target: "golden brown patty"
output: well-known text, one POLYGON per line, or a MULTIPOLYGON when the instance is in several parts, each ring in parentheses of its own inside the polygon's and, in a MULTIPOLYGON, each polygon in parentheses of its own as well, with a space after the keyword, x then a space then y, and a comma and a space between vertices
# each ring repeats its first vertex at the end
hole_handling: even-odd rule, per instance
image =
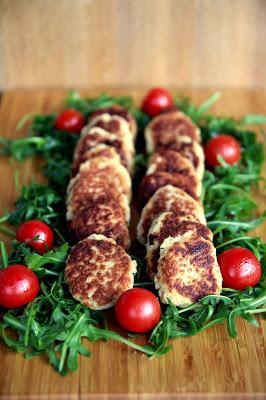
POLYGON ((96 127, 104 129, 104 130, 117 135, 119 137, 124 137, 126 140, 133 141, 132 134, 130 130, 129 123, 124 119, 119 116, 115 115, 111 115, 107 113, 104 113, 94 118, 89 122, 88 126, 88 130, 92 128, 92 127, 96 127))
POLYGON ((179 153, 184 157, 186 157, 193 165, 197 173, 199 181, 200 180, 202 180, 204 171, 204 158, 205 160, 203 149, 201 145, 195 141, 185 143, 177 140, 174 144, 168 147, 159 147, 156 151, 172 150, 179 153))
POLYGON ((69 222, 69 228, 73 238, 77 241, 81 240, 94 233, 104 235, 115 240, 117 244, 118 244, 125 248, 129 248, 130 244, 129 233, 127 227, 123 210, 118 202, 116 197, 113 196, 111 191, 107 191, 100 196, 88 194, 83 195, 82 199, 79 204, 79 207, 73 211, 72 219, 69 222))
POLYGON ((147 251, 147 271, 152 280, 157 272, 157 266, 159 258, 160 248, 161 245, 164 240, 169 237, 175 237, 184 235, 188 231, 193 231, 197 235, 207 240, 212 241, 212 233, 207 226, 195 221, 187 220, 186 217, 182 216, 175 212, 164 212, 157 217, 153 222, 148 234, 147 251))
POLYGON ((114 147, 104 144, 97 144, 99 145, 95 145, 92 149, 87 151, 86 154, 87 159, 84 161, 87 161, 93 158, 98 157, 105 157, 111 159, 117 159, 118 156, 119 158, 119 162, 123 164, 125 166, 122 162, 122 161, 119 155, 114 147))
POLYGON ((185 307, 197 301, 203 297, 210 294, 218 294, 221 292, 222 280, 219 266, 217 262, 215 248, 211 242, 199 236, 192 231, 187 231, 184 235, 173 238, 171 237, 165 239, 161 245, 160 256, 157 274, 154 279, 156 288, 159 289, 159 295, 162 302, 167 303, 169 298, 176 306, 185 307))
POLYGON ((132 115, 129 111, 122 107, 118 105, 114 105, 111 107, 99 109, 93 113, 92 113, 90 117, 90 121, 103 114, 108 114, 112 116, 116 115, 122 118, 128 122, 129 124, 130 129, 132 133, 133 137, 135 137, 137 132, 137 126, 135 118, 132 115))
POLYGON ((85 174, 81 174, 71 180, 68 188, 67 203, 67 220, 72 220, 73 216, 78 209, 83 206, 86 201, 88 195, 90 196, 91 202, 98 202, 105 198, 107 194, 117 201, 115 202, 119 204, 123 212, 124 218, 127 224, 129 224, 130 216, 130 212, 129 203, 127 198, 124 194, 119 192, 116 188, 104 179, 99 180, 96 176, 89 180, 85 174))
POLYGON ((92 120, 86 128, 83 128, 83 132, 90 131, 91 129, 98 128, 113 134, 123 142, 123 146, 126 153, 127 157, 133 157, 135 153, 135 150, 133 142, 132 134, 130 130, 128 122, 122 118, 116 115, 112 116, 108 114, 102 114, 92 120))
POLYGON ((80 138, 77 145, 75 149, 72 167, 71 172, 73 177, 78 173, 80 165, 90 159, 89 152, 96 146, 100 144, 105 144, 114 148, 120 157, 122 164, 127 167, 131 169, 132 161, 132 155, 126 153, 126 151, 123 140, 117 137, 116 135, 109 132, 105 131, 100 128, 92 128, 89 132, 85 131, 80 138))
POLYGON ((65 273, 66 280, 70 286, 70 290, 74 298, 86 306, 92 309, 97 310, 109 308, 115 304, 119 296, 125 291, 133 287, 133 275, 136 271, 136 262, 131 260, 123 248, 119 246, 111 239, 107 238, 102 235, 93 235, 83 240, 73 247, 67 262, 65 273))
POLYGON ((162 212, 169 211, 174 211, 181 216, 188 218, 194 218, 194 221, 206 224, 206 220, 204 216, 204 211, 202 205, 182 190, 176 187, 169 185, 160 188, 150 199, 142 211, 140 220, 137 227, 137 235, 138 239, 141 244, 146 244, 148 233, 154 219, 159 216, 162 212))
POLYGON ((149 162, 149 166, 146 175, 149 175, 158 172, 167 172, 171 174, 180 174, 184 176, 187 176, 190 182, 193 182, 195 192, 199 197, 201 194, 202 186, 201 181, 198 177, 195 169, 192 163, 188 159, 177 152, 172 150, 162 149, 162 148, 155 152, 152 156, 149 162))
POLYGON ((198 196, 196 191, 197 185, 197 177, 189 175, 184 175, 176 173, 172 174, 168 172, 157 172, 145 176, 142 181, 140 187, 140 195, 141 201, 145 204, 152 196, 158 189, 167 185, 171 185, 177 187, 181 189, 187 193, 196 200, 198 200, 198 196))
POLYGON ((124 166, 120 164, 119 159, 109 159, 105 157, 96 157, 80 165, 80 169, 79 176, 86 176, 87 182, 94 181, 100 180, 99 181, 105 180, 111 184, 118 191, 125 194, 129 200, 131 197, 131 180, 128 172, 124 166))
POLYGON ((199 128, 193 123, 191 119, 181 112, 173 110, 159 115, 152 119, 152 120, 147 126, 145 130, 146 147, 148 153, 153 153, 157 148, 162 147, 172 148, 172 147, 177 141, 181 142, 189 143, 193 141, 201 142, 200 132, 199 128))

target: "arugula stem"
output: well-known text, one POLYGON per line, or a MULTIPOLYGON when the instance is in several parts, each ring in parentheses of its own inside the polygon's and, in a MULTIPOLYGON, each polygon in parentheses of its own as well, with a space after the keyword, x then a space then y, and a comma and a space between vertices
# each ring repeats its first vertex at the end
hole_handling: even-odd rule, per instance
POLYGON ((97 335, 102 339, 104 339, 102 338, 114 340, 122 343, 128 346, 146 354, 150 356, 154 355, 154 350, 152 349, 147 348, 147 346, 142 346, 135 343, 125 338, 113 331, 107 331, 103 329, 90 325, 90 331, 97 336, 97 335))
POLYGON ((199 116, 207 112, 212 105, 221 97, 222 93, 219 91, 218 91, 214 93, 209 97, 198 107, 197 112, 197 116, 199 116))
POLYGON ((9 219, 10 215, 10 213, 6 213, 8 214, 4 214, 1 218, 0 216, 0 224, 2 224, 2 223, 7 221, 9 219))
POLYGON ((35 299, 31 302, 29 312, 27 319, 25 332, 24 339, 24 345, 27 346, 28 346, 29 338, 30 329, 33 315, 35 303, 35 299))
POLYGON ((253 301, 251 302, 246 306, 243 308, 248 308, 252 307, 252 309, 256 309, 258 306, 266 304, 266 290, 264 290, 260 296, 253 301))
POLYGON ((246 236, 240 236, 240 237, 232 239, 226 242, 221 243, 220 245, 216 246, 216 249, 218 249, 222 247, 226 246, 232 243, 243 240, 254 240, 254 237, 246 236))
POLYGON ((3 268, 7 268, 8 264, 8 256, 7 251, 5 245, 3 241, 0 241, 0 245, 1 255, 2 260, 3 268))
POLYGON ((79 329, 81 324, 85 322, 84 321, 86 318, 86 314, 82 314, 77 321, 73 327, 70 331, 65 340, 63 345, 58 368, 58 371, 61 373, 63 370, 66 358, 67 353, 69 346, 69 344, 74 336, 76 335, 79 329))
POLYGON ((258 313, 262 313, 266 312, 266 308, 262 308, 258 309, 254 309, 256 310, 251 309, 245 310, 244 313, 251 313, 253 314, 258 313))
POLYGON ((221 183, 222 184, 218 183, 219 184, 213 184, 215 185, 211 186, 209 190, 211 191, 220 190, 230 190, 239 192, 245 196, 245 197, 249 198, 250 201, 255 205, 257 204, 253 198, 252 199, 251 195, 239 187, 234 185, 227 184, 221 183))
MULTIPOLYGON (((223 225, 224 227, 228 226, 239 227, 243 229, 250 229, 254 227, 255 226, 251 226, 252 223, 257 222, 258 218, 256 221, 256 219, 251 221, 246 222, 242 221, 236 221, 218 220, 210 221, 208 222, 208 226, 211 228, 215 228, 218 224, 218 226, 223 225)), ((214 233, 215 235, 215 232, 214 233)))
POLYGON ((3 225, 2 227, 0 223, 0 232, 1 232, 11 237, 15 237, 16 234, 15 231, 11 229, 4 226, 3 225))
POLYGON ((25 332, 26 328, 25 327, 22 323, 20 323, 18 319, 12 315, 8 313, 5 313, 3 317, 4 322, 6 322, 9 326, 10 327, 21 332, 25 332))

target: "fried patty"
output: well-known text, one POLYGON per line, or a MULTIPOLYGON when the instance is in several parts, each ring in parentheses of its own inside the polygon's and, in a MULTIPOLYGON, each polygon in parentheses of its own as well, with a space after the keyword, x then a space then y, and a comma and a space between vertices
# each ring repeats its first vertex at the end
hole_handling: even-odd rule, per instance
POLYGON ((91 121, 97 117, 102 115, 104 114, 108 114, 111 116, 118 116, 122 118, 128 122, 129 123, 129 127, 133 137, 134 139, 136 136, 137 130, 137 126, 136 121, 132 114, 126 109, 118 105, 114 105, 111 107, 99 109, 92 113, 90 117, 90 121, 91 121))
POLYGON ((93 127, 98 127, 103 129, 108 132, 116 134, 119 137, 124 136, 126 140, 133 142, 132 135, 131 131, 130 130, 129 124, 126 120, 119 116, 115 115, 111 115, 107 113, 104 113, 92 119, 91 119, 88 125, 88 129, 91 129, 93 127))
POLYGON ((124 218, 128 226, 130 219, 130 209, 128 200, 125 194, 119 192, 117 189, 104 179, 99 180, 97 176, 93 176, 89 181, 86 174, 80 174, 71 180, 68 188, 67 201, 67 220, 72 220, 74 215, 79 208, 83 207, 86 202, 88 197, 90 198, 90 202, 96 202, 103 201, 108 196, 115 200, 115 202, 119 205, 123 212, 124 218))
POLYGON ((83 240, 73 247, 67 262, 65 273, 66 280, 70 287, 70 291, 74 298, 86 306, 94 310, 99 310, 112 307, 123 292, 133 287, 133 274, 136 273, 136 262, 131 259, 122 247, 116 244, 114 240, 108 238, 101 235, 94 234, 83 240))
POLYGON ((202 188, 201 180, 199 179, 196 171, 193 165, 190 160, 189 160, 181 154, 175 151, 162 148, 155 152, 152 156, 149 161, 149 166, 146 175, 149 175, 158 172, 167 172, 174 175, 176 174, 180 174, 187 177, 190 182, 193 183, 195 192, 198 196, 200 196, 202 188))
POLYGON ((111 133, 115 135, 122 140, 125 150, 128 155, 134 156, 135 152, 132 135, 129 126, 128 122, 124 119, 118 116, 114 115, 112 116, 106 113, 99 116, 95 118, 90 121, 89 125, 87 125, 87 131, 88 131, 94 128, 99 128, 111 133))
POLYGON ((68 225, 72 238, 76 241, 82 240, 92 234, 102 234, 110 238, 114 239, 117 244, 127 249, 130 247, 130 242, 129 233, 124 216, 123 210, 122 209, 116 198, 113 197, 110 192, 106 192, 101 196, 92 196, 89 194, 83 196, 83 204, 81 201, 79 208, 74 212, 71 220, 70 220, 68 225))
POLYGON ((100 181, 105 180, 117 189, 120 193, 124 193, 129 200, 131 197, 131 179, 127 170, 124 166, 120 164, 119 159, 109 159, 105 157, 96 157, 87 161, 80 166, 80 170, 79 175, 86 177, 87 181, 98 180, 100 181))
POLYGON ((179 111, 174 110, 160 114, 151 120, 151 121, 147 126, 145 130, 146 147, 148 153, 153 153, 157 148, 162 147, 172 148, 173 145, 177 142, 191 143, 192 141, 201 142, 200 129, 194 124, 190 118, 183 113, 179 111))
POLYGON ((84 161, 87 161, 93 158, 98 157, 105 157, 111 159, 116 159, 118 158, 120 163, 121 163, 126 167, 125 163, 123 163, 120 156, 114 147, 107 145, 103 143, 104 144, 99 144, 94 146, 92 149, 87 151, 86 154, 87 159, 84 161))
POLYGON ((125 166, 131 171, 133 163, 133 155, 128 153, 123 139, 119 138, 115 135, 100 128, 92 128, 88 131, 85 129, 83 132, 78 142, 74 152, 74 155, 71 172, 73 177, 78 173, 80 165, 90 159, 90 151, 100 144, 104 144, 113 147, 116 151, 120 157, 121 163, 125 166))
POLYGON ((145 175, 141 183, 139 191, 141 200, 144 205, 153 195, 157 190, 167 185, 171 185, 183 190, 184 191, 196 200, 198 200, 198 194, 196 190, 198 187, 198 180, 196 176, 190 175, 185 175, 177 173, 161 172, 156 172, 149 175, 145 175))
POLYGON ((160 249, 160 257, 158 265, 158 271, 154 279, 155 285, 159 292, 160 299, 164 303, 168 303, 168 299, 177 306, 181 307, 185 307, 196 302, 206 295, 213 294, 220 294, 222 287, 222 279, 220 269, 216 257, 216 253, 214 245, 209 241, 190 230, 182 235, 174 238, 170 237, 164 240, 160 249))
POLYGON ((206 224, 206 221, 202 204, 193 199, 192 197, 182 190, 171 185, 168 185, 161 188, 152 196, 143 209, 141 215, 137 228, 137 238, 141 244, 146 244, 149 230, 154 219, 162 213, 166 211, 174 211, 180 215, 189 218, 194 218, 194 221, 206 224))
POLYGON ((177 213, 172 211, 162 213, 154 220, 149 231, 147 245, 147 272, 152 280, 157 272, 157 266, 159 258, 160 251, 160 247, 163 241, 169 237, 175 237, 184 235, 188 231, 193 231, 197 235, 207 240, 212 241, 212 233, 209 228, 205 225, 188 219, 187 217, 181 216, 177 213))

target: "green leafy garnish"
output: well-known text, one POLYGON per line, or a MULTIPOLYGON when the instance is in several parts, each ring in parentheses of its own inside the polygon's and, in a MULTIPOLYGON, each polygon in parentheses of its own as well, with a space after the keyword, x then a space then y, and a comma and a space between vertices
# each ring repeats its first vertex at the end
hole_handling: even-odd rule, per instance
MULTIPOLYGON (((23 263, 36 272, 41 282, 41 289, 38 297, 24 308, 3 312, 3 319, 0 325, 0 335, 7 346, 23 353, 28 358, 44 353, 57 372, 64 375, 77 369, 79 355, 90 356, 90 352, 82 341, 83 337, 92 342, 99 340, 114 340, 141 352, 152 358, 161 356, 171 350, 169 340, 180 337, 196 335, 215 325, 226 322, 229 335, 235 338, 237 334, 235 319, 241 317, 257 328, 260 323, 254 316, 266 310, 266 245, 260 238, 248 236, 247 232, 262 223, 266 217, 266 213, 259 215, 252 194, 252 189, 262 189, 265 185, 265 181, 260 175, 264 154, 263 146, 257 140, 256 133, 247 129, 247 125, 266 124, 266 117, 262 115, 249 115, 237 120, 233 118, 215 116, 209 113, 210 108, 222 93, 216 92, 198 107, 191 103, 190 99, 182 97, 175 98, 175 105, 193 119, 201 128, 203 144, 219 132, 227 133, 235 137, 241 144, 242 153, 240 162, 232 166, 226 164, 222 159, 222 165, 204 173, 202 199, 208 224, 213 232, 215 245, 218 253, 234 246, 241 246, 251 249, 261 262, 263 272, 260 282, 254 287, 249 287, 242 291, 225 288, 220 295, 210 295, 183 309, 175 306, 170 302, 163 309, 161 320, 151 333, 148 344, 143 346, 136 343, 132 334, 124 337, 109 329, 104 313, 93 311, 81 305, 72 297, 64 280, 64 270, 70 247, 65 238, 67 234, 65 216, 65 194, 70 175, 70 168, 74 149, 78 136, 64 131, 57 130, 54 126, 56 114, 36 115, 31 113, 22 118, 16 129, 20 129, 31 119, 27 137, 15 140, 0 138, 0 151, 3 155, 10 156, 20 161, 29 156, 37 155, 43 158, 42 172, 47 179, 47 184, 32 183, 28 186, 22 187, 21 195, 15 203, 14 209, 3 214, 0 218, 0 229, 7 232, 11 228, 5 224, 16 226, 29 219, 40 219, 51 225, 57 236, 55 247, 42 256, 25 243, 12 242, 12 250, 9 258, 3 242, 0 243, 2 269, 12 263, 23 263)), ((86 118, 97 109, 119 104, 131 111, 137 119, 139 126, 139 132, 137 146, 135 187, 137 186, 146 168, 148 157, 142 153, 143 143, 142 132, 149 120, 148 116, 139 110, 135 109, 131 98, 126 96, 116 97, 104 93, 95 98, 81 98, 76 91, 70 91, 65 101, 65 106, 75 108, 82 112, 86 118)), ((135 280, 135 286, 146 287, 154 291, 154 285, 146 275, 145 256, 138 248, 133 246, 131 257, 137 261, 138 271, 135 280)))

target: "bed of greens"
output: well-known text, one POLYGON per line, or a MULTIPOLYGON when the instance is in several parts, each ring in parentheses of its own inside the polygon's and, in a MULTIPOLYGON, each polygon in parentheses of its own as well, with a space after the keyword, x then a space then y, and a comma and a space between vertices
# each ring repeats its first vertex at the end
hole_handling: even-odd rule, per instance
MULTIPOLYGON (((19 189, 19 178, 15 173, 17 187, 21 192, 13 208, 0 215, 0 230, 14 238, 16 227, 26 220, 39 219, 50 225, 55 233, 55 244, 53 249, 41 255, 25 243, 21 243, 13 239, 12 250, 8 255, 4 243, 0 242, 1 258, 1 269, 17 262, 26 265, 36 273, 40 281, 40 291, 38 296, 25 307, 14 310, 2 310, 2 319, 0 323, 0 336, 6 345, 22 353, 28 358, 45 353, 54 369, 63 375, 78 368, 78 355, 91 356, 83 337, 93 342, 101 339, 118 341, 151 357, 161 356, 171 349, 170 339, 195 335, 217 324, 226 322, 229 335, 236 338, 236 317, 242 317, 257 328, 260 324, 255 315, 266 311, 266 245, 259 237, 249 236, 248 232, 263 223, 266 217, 266 213, 258 216, 257 205, 252 195, 253 189, 263 190, 266 181, 260 176, 264 155, 263 146, 257 140, 256 133, 248 129, 248 125, 259 124, 266 124, 266 117, 261 115, 249 115, 239 120, 211 115, 208 109, 220 96, 217 92, 198 107, 191 103, 190 99, 182 97, 175 98, 175 104, 188 115, 201 127, 203 143, 219 132, 225 132, 235 137, 241 143, 242 157, 240 162, 232 166, 225 163, 211 171, 205 170, 202 199, 208 224, 214 235, 214 242, 218 253, 237 245, 252 250, 262 265, 263 273, 259 283, 242 291, 231 289, 224 289, 221 295, 209 295, 198 302, 184 309, 180 309, 171 304, 163 308, 160 321, 147 338, 147 345, 138 345, 132 334, 122 336, 108 328, 108 322, 103 312, 90 310, 73 299, 64 280, 65 262, 69 253, 70 247, 68 243, 65 216, 65 198, 73 152, 78 136, 54 128, 56 114, 42 115, 28 114, 19 121, 17 129, 23 128, 25 123, 29 124, 28 135, 23 139, 10 140, 4 137, 0 138, 0 154, 22 161, 31 156, 40 156, 42 160, 42 171, 47 183, 32 183, 19 189)), ((136 162, 137 172, 133 184, 137 186, 145 171, 147 157, 142 153, 143 145, 143 129, 149 120, 148 115, 135 108, 130 97, 112 97, 106 94, 102 94, 96 98, 81 99, 76 92, 70 91, 64 105, 81 111, 86 118, 95 110, 117 104, 121 104, 132 112, 137 119, 140 130, 138 137, 136 162)), ((133 255, 138 263, 138 271, 135 282, 136 287, 149 287, 153 291, 152 284, 145 275, 145 258, 133 245, 133 255)))

